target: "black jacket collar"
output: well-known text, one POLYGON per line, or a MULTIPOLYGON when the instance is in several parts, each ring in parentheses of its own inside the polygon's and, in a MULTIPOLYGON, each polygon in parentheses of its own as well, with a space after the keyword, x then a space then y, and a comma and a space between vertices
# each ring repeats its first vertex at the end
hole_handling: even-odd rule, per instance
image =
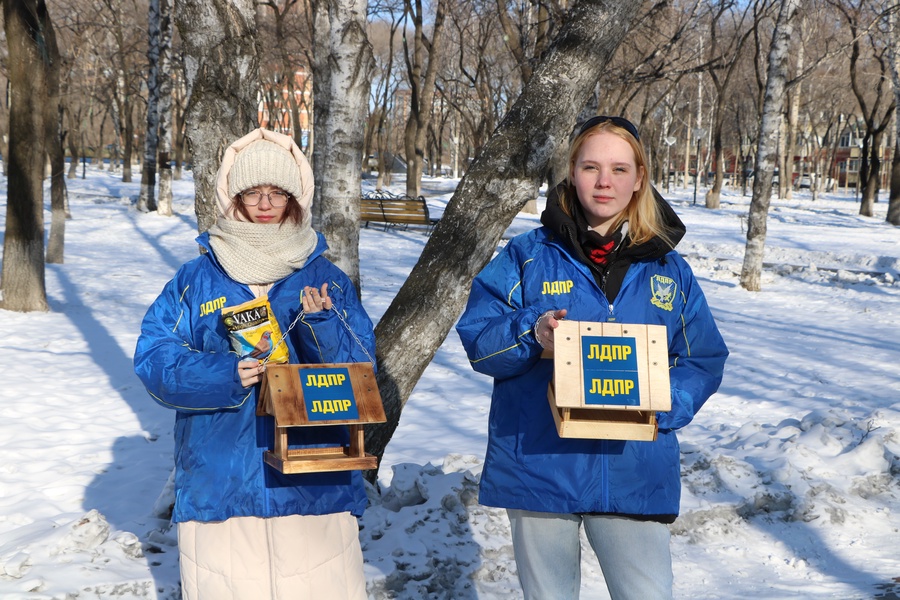
MULTIPOLYGON (((660 259, 677 245, 686 233, 686 228, 676 213, 655 188, 651 188, 661 211, 662 216, 672 242, 672 246, 657 237, 637 245, 630 244, 626 241, 617 256, 619 260, 626 258, 631 262, 646 261, 660 259)), ((583 262, 590 263, 578 243, 577 226, 574 219, 565 213, 560 206, 560 193, 567 188, 564 181, 549 192, 546 207, 541 216, 541 222, 562 240, 573 255, 583 262)), ((581 204, 575 203, 575 209, 581 211, 581 204)))

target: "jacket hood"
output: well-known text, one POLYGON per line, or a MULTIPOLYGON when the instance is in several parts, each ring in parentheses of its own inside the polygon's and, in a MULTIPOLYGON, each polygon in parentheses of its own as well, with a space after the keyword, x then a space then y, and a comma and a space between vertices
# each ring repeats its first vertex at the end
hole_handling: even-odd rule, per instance
POLYGON ((289 151, 296 161, 300 169, 302 193, 297 199, 305 214, 309 214, 314 192, 314 181, 313 172, 308 160, 290 136, 261 128, 258 128, 237 140, 225 150, 216 178, 216 199, 218 216, 236 220, 247 220, 234 211, 232 199, 229 193, 229 187, 228 176, 234 164, 236 156, 250 144, 259 140, 265 140, 275 143, 289 151))
MULTIPOLYGON (((670 245, 660 238, 655 236, 649 240, 637 245, 626 245, 619 251, 620 257, 627 257, 633 261, 660 259, 676 247, 686 233, 686 227, 667 201, 658 192, 655 187, 651 186, 652 193, 659 207, 664 226, 668 230, 672 243, 670 245)), ((548 192, 546 207, 541 216, 541 222, 564 241, 568 248, 584 261, 589 262, 578 243, 577 227, 575 220, 563 211, 560 204, 560 197, 567 187, 564 181, 548 192)), ((580 204, 576 204, 576 210, 581 210, 580 204)))

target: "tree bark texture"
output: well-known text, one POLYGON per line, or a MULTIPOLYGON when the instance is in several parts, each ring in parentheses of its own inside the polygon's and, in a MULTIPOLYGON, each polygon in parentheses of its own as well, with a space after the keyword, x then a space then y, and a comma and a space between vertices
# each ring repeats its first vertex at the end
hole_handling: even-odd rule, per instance
POLYGON ((366 33, 366 0, 314 0, 312 4, 314 23, 314 58, 312 66, 313 80, 315 142, 312 158, 315 181, 315 191, 312 209, 315 228, 326 236, 329 244, 328 257, 347 274, 359 289, 359 198, 361 189, 362 155, 369 87, 374 66, 373 52, 366 33))
POLYGON ((205 231, 216 221, 215 178, 223 152, 231 143, 257 127, 258 119, 255 91, 259 77, 259 56, 257 45, 254 0, 175 0, 175 19, 182 41, 189 99, 186 111, 186 137, 192 158, 195 186, 195 207, 200 233, 205 231))
POLYGON ((49 88, 50 58, 48 34, 49 18, 44 0, 3 0, 4 25, 8 47, 9 91, 10 95, 7 209, 2 270, 2 308, 22 312, 48 310, 45 283, 43 201, 42 187, 46 140, 45 120, 47 111, 33 109, 33 99, 47 97, 49 88))
POLYGON ((769 53, 766 88, 761 115, 753 191, 748 220, 747 242, 740 280, 742 286, 749 291, 760 291, 763 258, 767 227, 767 216, 771 198, 775 158, 777 154, 777 132, 782 122, 782 111, 785 102, 788 53, 793 32, 793 18, 799 8, 800 0, 781 0, 779 12, 769 53))
POLYGON ((388 423, 366 428, 366 448, 380 458, 398 423, 403 407, 419 378, 461 313, 473 279, 492 257, 502 234, 527 201, 536 197, 541 180, 559 144, 567 144, 579 110, 586 104, 600 75, 628 31, 640 7, 640 0, 576 0, 569 17, 521 94, 460 183, 413 270, 376 327, 378 379, 388 423))
POLYGON ((159 140, 159 122, 160 80, 159 68, 161 35, 160 26, 160 0, 148 0, 148 47, 147 51, 148 67, 148 73, 147 84, 148 90, 146 120, 146 133, 144 143, 144 159, 142 163, 141 184, 138 203, 139 210, 151 212, 157 210, 155 194, 156 181, 157 155, 159 140))
POLYGON ((159 185, 157 207, 157 214, 163 216, 173 216, 172 180, 173 176, 170 158, 172 147, 173 100, 172 93, 172 68, 171 51, 172 29, 172 0, 157 0, 159 4, 159 30, 160 34, 158 74, 159 78, 159 97, 158 146, 157 150, 158 162, 159 185))
MULTIPOLYGON (((900 151, 900 119, 895 119, 894 123, 895 127, 894 145, 890 179, 889 203, 886 221, 896 226, 900 226, 900 151)), ((890 11, 888 17, 889 21, 888 36, 888 55, 892 79, 895 105, 900 106, 900 26, 898 26, 896 11, 890 11)))
POLYGON ((44 120, 46 149, 51 171, 51 226, 48 238, 45 259, 46 263, 59 264, 64 263, 65 235, 66 220, 70 217, 67 200, 63 122, 64 113, 60 83, 61 59, 54 30, 45 11, 41 16, 46 20, 43 24, 49 61, 47 73, 47 100, 41 108, 45 111, 44 120))
MULTIPOLYGON (((62 124, 63 113, 57 90, 56 95, 51 91, 47 105, 47 114, 45 118, 47 151, 51 170, 51 226, 46 249, 46 262, 52 264, 64 264, 65 235, 66 221, 70 217, 67 199, 67 186, 65 172, 65 156, 63 143, 62 124)), ((51 79, 59 77, 57 69, 51 79)))
MULTIPOLYGON (((793 193, 794 171, 794 158, 796 151, 800 108, 802 100, 802 79, 788 93, 788 107, 787 128, 785 162, 785 167, 779 179, 786 185, 784 199, 791 199, 793 193)), ((798 15, 799 43, 797 44, 795 72, 799 74, 803 72, 805 63, 804 46, 804 17, 802 10, 798 15)))

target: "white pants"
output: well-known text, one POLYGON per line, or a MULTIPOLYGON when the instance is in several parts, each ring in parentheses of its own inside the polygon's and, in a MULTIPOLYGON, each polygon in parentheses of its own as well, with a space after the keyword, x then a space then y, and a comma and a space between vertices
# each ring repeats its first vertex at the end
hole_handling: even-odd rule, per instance
POLYGON ((366 600, 362 553, 359 541, 357 519, 349 512, 319 516, 291 516, 271 518, 237 517, 221 522, 204 523, 192 521, 178 524, 182 594, 184 600, 307 600, 311 599, 366 600))

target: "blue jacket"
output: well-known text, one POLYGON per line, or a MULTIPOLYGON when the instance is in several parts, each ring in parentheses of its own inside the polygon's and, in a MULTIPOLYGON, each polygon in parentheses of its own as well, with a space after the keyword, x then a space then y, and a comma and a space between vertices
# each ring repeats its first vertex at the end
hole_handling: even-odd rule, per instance
POLYGON ((669 522, 678 514, 680 498, 680 456, 675 430, 687 425, 720 384, 727 352, 703 294, 689 266, 677 252, 666 249, 628 263, 614 303, 608 300, 591 268, 581 260, 563 231, 545 226, 513 238, 474 281, 468 305, 456 327, 474 370, 495 378, 489 421, 489 438, 478 498, 484 505, 553 513, 605 513, 669 522), (552 360, 540 359, 542 350, 531 329, 544 311, 567 308, 567 320, 666 325, 668 333, 672 411, 658 413, 659 435, 654 442, 559 438, 546 395, 552 375, 552 360), (675 281, 674 289, 655 284, 675 281))
MULTIPOLYGON (((153 398, 164 407, 176 410, 175 434, 176 498, 173 519, 177 522, 193 520, 202 522, 221 521, 233 516, 319 515, 348 511, 359 517, 365 508, 366 499, 360 471, 352 471, 283 475, 263 462, 264 451, 274 447, 274 418, 256 416, 258 386, 243 388, 237 374, 238 355, 232 351, 220 314, 221 307, 237 305, 254 298, 249 288, 227 277, 210 251, 183 265, 146 313, 135 353, 135 371, 153 398)), ((328 246, 320 233, 317 246, 302 268, 274 284, 268 294, 271 308, 284 334, 300 310, 300 293, 304 286, 319 287, 327 281, 329 297, 366 349, 351 336, 334 310, 304 315, 287 336, 291 363, 370 362, 375 346, 372 325, 349 278, 322 255, 328 246)), ((345 426, 292 428, 288 436, 291 447, 346 444, 348 436, 345 426)), ((209 250, 207 233, 197 239, 209 250)))

